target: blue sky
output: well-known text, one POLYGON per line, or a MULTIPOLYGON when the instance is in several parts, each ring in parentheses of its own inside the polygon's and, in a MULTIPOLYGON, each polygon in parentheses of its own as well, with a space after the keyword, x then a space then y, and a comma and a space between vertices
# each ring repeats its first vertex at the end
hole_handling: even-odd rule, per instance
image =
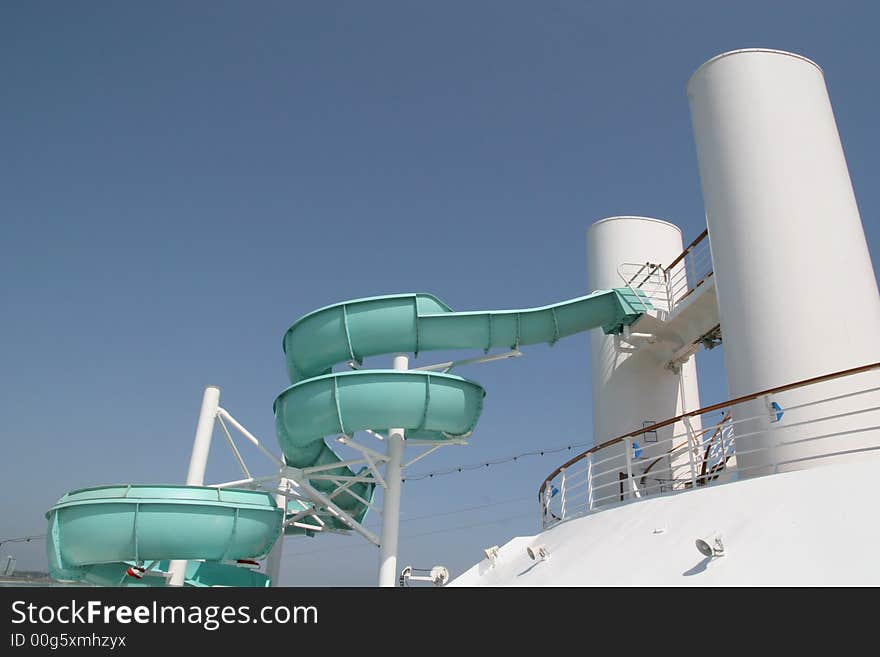
MULTIPOLYGON (((592 221, 614 214, 647 214, 676 222, 688 240, 705 227, 685 81, 704 60, 728 49, 763 46, 800 52, 824 68, 872 255, 880 248, 876 62, 877 9, 870 2, 543 2, 296 2, 4 3, 0 11, 0 292, 0 412, 3 439, 0 538, 44 532, 44 510, 71 488, 106 482, 183 482, 203 385, 220 384, 223 405, 274 447, 272 400, 287 385, 280 340, 289 323, 317 307, 359 296, 429 291, 459 310, 538 306, 585 293, 584 231, 592 221)), ((450 448, 414 467, 413 474, 539 448, 591 441, 587 337, 577 336, 551 347, 533 347, 524 358, 462 370, 487 388, 485 412, 469 447, 450 448)), ((537 529, 536 487, 565 456, 560 454, 405 485, 400 566, 446 564, 454 575, 478 560, 482 548, 537 529)), ((283 583, 372 585, 378 552, 355 536, 288 540, 283 583)), ((726 397, 720 349, 698 356, 704 403, 726 397)), ((25 569, 45 566, 42 544, 3 546, 25 569)), ((233 460, 218 440, 208 474, 215 481, 237 477, 233 460)), ((415 365, 443 358, 428 354, 415 365)))

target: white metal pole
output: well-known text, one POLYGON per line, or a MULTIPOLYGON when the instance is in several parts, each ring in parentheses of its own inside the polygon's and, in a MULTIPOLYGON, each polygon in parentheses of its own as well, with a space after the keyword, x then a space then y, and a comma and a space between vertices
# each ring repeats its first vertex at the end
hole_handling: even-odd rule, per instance
MULTIPOLYGON (((382 587, 394 587, 397 581, 397 558, 401 488, 401 469, 405 444, 404 428, 391 428, 388 433, 387 448, 388 461, 385 466, 385 480, 387 485, 385 489, 382 516, 382 530, 380 542, 380 551, 378 585, 382 587)), ((404 354, 394 355, 393 370, 408 370, 409 357, 404 354)))
POLYGON ((627 493, 626 497, 629 499, 633 499, 633 482, 632 459, 632 440, 628 437, 625 441, 626 469, 627 475, 627 493))
MULTIPOLYGON (((220 389, 216 386, 207 386, 204 392, 200 414, 198 419, 186 481, 186 486, 203 486, 213 430, 219 405, 220 389)), ((172 560, 169 566, 170 577, 169 586, 183 586, 187 564, 187 560, 172 560)))
MULTIPOLYGON (((271 586, 275 587, 279 586, 281 561, 282 561, 283 546, 285 535, 283 526, 281 533, 268 555, 266 563, 266 575, 270 578, 271 586)), ((284 510, 286 517, 287 501, 287 497, 282 493, 278 493, 275 497, 277 505, 284 510)), ((287 490, 289 486, 287 478, 280 478, 279 487, 284 490, 287 490)))
POLYGON ((772 469, 772 473, 778 473, 779 469, 779 464, 778 449, 779 443, 778 438, 774 433, 775 428, 774 423, 775 412, 772 406, 769 396, 765 395, 763 399, 769 415, 767 423, 767 435, 769 443, 772 469))
POLYGON ((594 503, 593 480, 593 454, 591 453, 588 457, 587 482, 587 492, 588 510, 592 512, 594 503))
POLYGON ((562 467, 561 472, 561 483, 560 487, 561 505, 561 518, 565 520, 566 504, 566 469, 562 467))
POLYGON ((695 489, 697 485, 695 459, 694 452, 696 448, 693 433, 693 429, 689 417, 685 417, 684 421, 687 437, 687 446, 689 458, 690 478, 691 488, 695 489))
POLYGON ((548 488, 545 488, 544 495, 543 517, 550 523, 550 516, 554 515, 550 512, 550 508, 552 501, 552 494, 553 484, 551 483, 548 488))

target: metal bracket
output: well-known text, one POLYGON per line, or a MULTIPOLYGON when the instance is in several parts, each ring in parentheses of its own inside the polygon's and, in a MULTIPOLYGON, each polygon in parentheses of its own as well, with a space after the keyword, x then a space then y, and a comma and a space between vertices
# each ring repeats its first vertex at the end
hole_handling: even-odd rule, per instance
POLYGON ((495 361, 521 357, 524 354, 518 349, 509 350, 511 351, 486 356, 446 362, 412 368, 408 371, 438 371, 445 373, 457 367, 465 365, 486 363, 495 361))

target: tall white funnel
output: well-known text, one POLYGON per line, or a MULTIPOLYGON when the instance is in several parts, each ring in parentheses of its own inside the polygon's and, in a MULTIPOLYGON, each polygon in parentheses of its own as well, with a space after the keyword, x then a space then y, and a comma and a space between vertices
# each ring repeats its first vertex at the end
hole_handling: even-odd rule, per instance
MULTIPOLYGON (((729 391, 732 398, 880 360, 880 298, 853 190, 822 71, 815 63, 801 56, 776 50, 750 49, 721 54, 702 65, 689 80, 688 91, 714 265, 729 391)), ((861 459, 865 447, 876 442, 866 428, 879 422, 865 414, 815 422, 819 418, 879 405, 876 394, 797 409, 785 409, 876 385, 877 377, 871 374, 817 385, 735 408, 739 476, 749 476, 828 463, 828 453, 850 451, 861 459), (785 413, 778 421, 776 413, 767 409, 775 401, 785 413)))
MULTIPOLYGON (((678 374, 665 368, 663 360, 650 350, 643 348, 631 354, 616 348, 614 338, 597 329, 590 333, 591 351, 593 440, 598 444, 639 428, 700 407, 696 367, 693 357, 682 365, 678 374)), ((644 217, 620 216, 599 220, 590 226, 586 234, 588 291, 625 286, 619 270, 620 265, 626 263, 654 263, 667 266, 683 252, 682 234, 678 227, 662 220, 644 217)), ((685 430, 681 422, 657 432, 657 436, 638 440, 641 456, 632 466, 638 480, 649 465, 669 451, 671 443, 665 442, 674 435, 684 435, 685 430), (647 442, 656 437, 656 443, 647 442)), ((603 465, 596 468, 600 472, 616 465, 620 468, 594 481, 594 497, 599 505, 619 501, 621 493, 618 477, 626 471, 622 446, 615 461, 609 461, 609 452, 602 455, 603 465)), ((682 487, 686 477, 677 471, 681 465, 667 461, 654 464, 646 486, 651 493, 672 490, 672 480, 678 478, 682 487)), ((699 432, 700 419, 696 417, 693 426, 699 432)))

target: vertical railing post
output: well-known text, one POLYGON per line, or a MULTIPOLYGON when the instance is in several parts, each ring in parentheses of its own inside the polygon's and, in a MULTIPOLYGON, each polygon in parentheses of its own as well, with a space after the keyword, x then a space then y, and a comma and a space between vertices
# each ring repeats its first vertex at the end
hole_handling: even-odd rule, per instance
POLYGON ((593 455, 591 452, 588 456, 587 473, 587 495, 588 511, 592 511, 594 505, 593 482, 593 455))
POLYGON ((687 445, 689 460, 691 488, 696 488, 696 471, 694 453, 695 449, 694 440, 694 432, 689 417, 685 417, 683 421, 685 425, 687 438, 687 445))
POLYGON ((545 501, 546 497, 547 487, 545 486, 544 490, 540 493, 538 501, 539 503, 539 525, 542 529, 546 529, 546 520, 545 501))
MULTIPOLYGON (((720 432, 721 444, 720 463, 723 464, 724 469, 726 469, 727 453, 732 444, 732 427, 725 427, 724 425, 727 420, 723 419, 718 425, 721 427, 720 432)), ((718 466, 720 471, 722 466, 718 466)))
POLYGON ((561 498, 561 519, 565 519, 566 505, 566 468, 562 468, 560 472, 561 474, 560 494, 561 498))
MULTIPOLYGON (((270 551, 267 557, 265 567, 265 573, 270 579, 271 586, 278 587, 280 580, 280 573, 285 535, 284 526, 282 526, 281 532, 270 551)), ((279 508, 283 509, 286 517, 288 500, 285 492, 289 491, 290 484, 287 478, 281 477, 279 483, 279 492, 275 496, 276 503, 279 508)))
POLYGON ((633 499, 633 483, 632 460, 632 438, 626 438, 625 443, 626 468, 627 480, 627 493, 626 497, 629 499, 633 499))
POLYGON ((777 411, 772 407, 769 395, 765 395, 763 398, 768 414, 768 437, 770 441, 771 461, 773 468, 773 474, 778 473, 778 443, 775 431, 776 417, 777 411))
POLYGON ((697 280, 693 257, 691 257, 691 252, 687 252, 684 257, 683 262, 685 265, 685 271, 686 285, 687 289, 690 289, 692 284, 695 284, 697 280))
POLYGON ((544 489, 542 504, 542 514, 544 522, 543 526, 547 528, 551 523, 550 515, 551 516, 550 508, 552 501, 552 492, 553 486, 552 482, 548 482, 548 487, 544 489))

